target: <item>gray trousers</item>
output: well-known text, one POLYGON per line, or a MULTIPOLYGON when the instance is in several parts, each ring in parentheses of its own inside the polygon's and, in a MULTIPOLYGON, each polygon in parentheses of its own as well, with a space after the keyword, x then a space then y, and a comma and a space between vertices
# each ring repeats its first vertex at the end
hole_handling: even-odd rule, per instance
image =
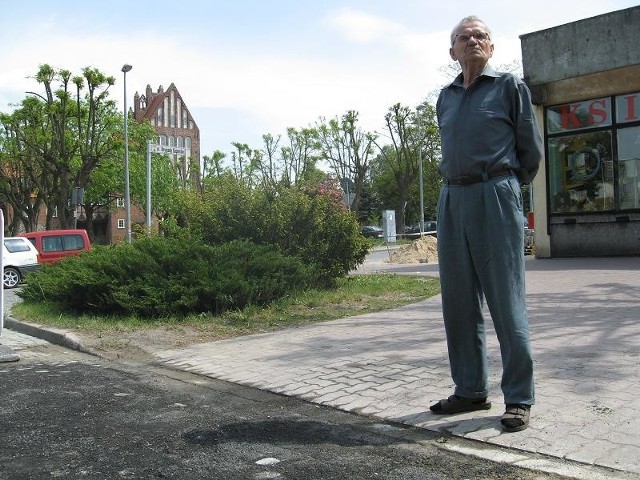
POLYGON ((525 295, 523 203, 519 184, 516 176, 505 176, 466 186, 444 186, 439 196, 437 233, 443 312, 452 378, 455 384, 455 395, 471 398, 482 398, 488 395, 488 373, 485 325, 482 312, 483 298, 486 299, 500 346, 503 371, 501 386, 505 403, 533 404, 535 400, 532 360, 525 295))

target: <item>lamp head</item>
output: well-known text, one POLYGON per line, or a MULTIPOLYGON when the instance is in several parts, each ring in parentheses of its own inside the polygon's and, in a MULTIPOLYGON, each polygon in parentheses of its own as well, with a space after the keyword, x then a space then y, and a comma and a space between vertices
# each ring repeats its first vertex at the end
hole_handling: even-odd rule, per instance
POLYGON ((128 64, 124 64, 121 70, 121 71, 125 73, 130 71, 132 68, 132 66, 128 64))

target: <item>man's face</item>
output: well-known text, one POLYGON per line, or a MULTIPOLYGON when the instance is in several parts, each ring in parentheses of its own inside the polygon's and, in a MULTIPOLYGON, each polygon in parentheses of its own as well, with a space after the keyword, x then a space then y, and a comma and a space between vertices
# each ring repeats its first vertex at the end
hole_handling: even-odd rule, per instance
POLYGON ((474 22, 463 24, 458 31, 453 45, 450 49, 451 58, 455 61, 466 63, 470 61, 480 62, 486 64, 493 54, 494 46, 488 33, 486 26, 480 22, 474 21, 474 22))

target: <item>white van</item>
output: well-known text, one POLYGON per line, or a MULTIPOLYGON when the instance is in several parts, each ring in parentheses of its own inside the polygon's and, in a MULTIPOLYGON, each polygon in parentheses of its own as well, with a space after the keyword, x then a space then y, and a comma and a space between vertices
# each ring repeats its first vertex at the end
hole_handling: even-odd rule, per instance
POLYGON ((16 287, 20 282, 24 281, 25 276, 30 272, 39 268, 38 257, 38 252, 34 245, 27 239, 23 237, 5 237, 3 248, 3 262, 4 266, 3 287, 7 289, 16 287))

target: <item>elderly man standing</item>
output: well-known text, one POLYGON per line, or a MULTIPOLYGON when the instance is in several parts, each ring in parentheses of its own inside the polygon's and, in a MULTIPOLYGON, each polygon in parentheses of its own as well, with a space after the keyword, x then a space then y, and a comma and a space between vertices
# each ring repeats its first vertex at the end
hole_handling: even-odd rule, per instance
POLYGON ((501 422, 504 432, 523 431, 529 424, 530 410, 535 401, 533 369, 525 295, 523 201, 520 185, 531 182, 537 172, 543 153, 542 141, 533 111, 530 93, 523 81, 508 73, 497 73, 488 63, 494 51, 490 29, 478 17, 470 16, 460 21, 452 31, 450 54, 452 59, 459 62, 462 73, 441 91, 437 104, 437 114, 442 140, 442 161, 439 169, 444 179, 438 206, 438 249, 444 320, 452 378, 455 384, 454 394, 429 407, 434 414, 450 414, 489 409, 492 404, 488 400, 488 374, 485 325, 482 311, 483 299, 486 299, 500 345, 503 371, 501 386, 506 406, 501 422))

